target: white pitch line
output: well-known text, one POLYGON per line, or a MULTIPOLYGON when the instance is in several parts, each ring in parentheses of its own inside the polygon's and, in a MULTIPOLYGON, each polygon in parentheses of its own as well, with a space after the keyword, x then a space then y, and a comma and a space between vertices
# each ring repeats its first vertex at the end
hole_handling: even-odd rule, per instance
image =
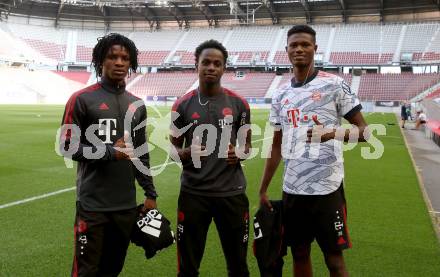
POLYGON ((262 141, 269 139, 270 139, 274 138, 271 136, 270 137, 266 137, 262 139, 253 140, 252 143, 262 141))
POLYGON ((13 206, 18 205, 36 200, 49 197, 55 195, 73 190, 77 187, 72 187, 70 188, 64 189, 49 193, 37 196, 32 197, 17 201, 9 203, 2 205, 0 205, 0 209, 1 209, 13 206))
MULTIPOLYGON (((0 209, 8 208, 9 207, 22 204, 33 201, 46 198, 55 195, 71 191, 76 189, 76 185, 72 187, 68 188, 40 195, 24 199, 9 203, 1 205, 0 204, 0 209)), ((266 137, 268 138, 258 139, 251 142, 257 142, 272 138, 273 137, 266 137)), ((164 165, 165 164, 163 164, 151 167, 151 169, 159 168, 160 167, 164 165)), ((165 165, 175 164, 177 162, 167 162, 165 165)))
MULTIPOLYGON (((13 202, 1 205, 0 204, 0 209, 8 208, 9 207, 22 204, 33 201, 49 197, 55 195, 74 190, 76 189, 76 186, 56 191, 40 195, 13 202)), ((163 165, 159 165, 151 167, 151 169, 159 168, 165 164, 161 164, 163 165)), ((175 164, 174 163, 176 162, 169 162, 164 165, 175 164)))

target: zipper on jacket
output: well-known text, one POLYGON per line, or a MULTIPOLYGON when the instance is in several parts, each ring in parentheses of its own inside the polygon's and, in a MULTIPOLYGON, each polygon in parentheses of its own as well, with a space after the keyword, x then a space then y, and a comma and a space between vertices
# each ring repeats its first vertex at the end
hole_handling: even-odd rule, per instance
POLYGON ((115 95, 118 108, 118 118, 122 125, 122 136, 123 138, 125 129, 124 123, 124 119, 122 118, 122 114, 120 100, 119 101, 120 96, 122 96, 122 94, 120 95, 114 94, 115 95))

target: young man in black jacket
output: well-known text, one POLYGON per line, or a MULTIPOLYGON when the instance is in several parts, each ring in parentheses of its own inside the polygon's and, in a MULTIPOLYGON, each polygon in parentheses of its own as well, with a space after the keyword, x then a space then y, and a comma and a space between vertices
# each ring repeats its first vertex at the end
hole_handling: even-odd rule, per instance
POLYGON ((199 268, 203 253, 210 224, 213 219, 218 231, 227 265, 228 277, 245 277, 249 276, 246 258, 247 254, 249 223, 249 203, 245 193, 246 183, 239 157, 244 158, 251 148, 250 110, 247 101, 236 93, 221 86, 221 78, 226 68, 227 52, 223 45, 213 39, 198 45, 195 54, 196 69, 199 77, 199 87, 179 98, 172 107, 173 116, 171 142, 175 151, 175 159, 182 162, 181 189, 178 201, 178 219, 177 236, 178 258, 178 277, 194 277, 199 275, 199 268))
POLYGON ((136 199, 135 178, 144 190, 146 198, 144 202, 145 209, 156 208, 156 193, 152 178, 149 174, 149 155, 146 149, 146 107, 140 99, 125 90, 125 77, 132 71, 136 71, 138 50, 131 40, 119 34, 109 34, 99 40, 93 50, 93 58, 92 62, 101 81, 73 94, 67 102, 63 118, 63 130, 61 134, 61 150, 65 156, 78 162, 77 173, 77 193, 76 214, 74 230, 75 242, 75 251, 72 272, 72 276, 117 276, 122 270, 130 238, 131 231, 136 219, 136 199))

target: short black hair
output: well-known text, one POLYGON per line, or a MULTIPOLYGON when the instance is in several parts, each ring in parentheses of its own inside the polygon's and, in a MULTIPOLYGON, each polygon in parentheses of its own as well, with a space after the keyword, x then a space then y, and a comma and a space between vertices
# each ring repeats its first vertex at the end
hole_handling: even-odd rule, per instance
POLYGON ((316 45, 316 32, 313 28, 308 25, 295 25, 288 30, 287 36, 287 40, 292 35, 298 33, 305 33, 309 34, 313 37, 313 41, 316 45))
POLYGON ((111 33, 99 38, 98 37, 98 42, 93 49, 92 60, 92 64, 95 69, 97 76, 102 76, 102 66, 106 56, 110 48, 115 45, 120 45, 124 47, 128 51, 130 60, 130 67, 133 72, 136 72, 138 65, 138 50, 135 45, 133 41, 126 37, 120 34, 116 33, 111 33))
POLYGON ((221 43, 216 40, 211 39, 202 43, 198 46, 197 47, 195 51, 195 60, 196 64, 198 63, 200 54, 201 54, 204 49, 214 48, 222 52, 225 66, 226 66, 227 59, 228 57, 228 53, 226 49, 221 43))

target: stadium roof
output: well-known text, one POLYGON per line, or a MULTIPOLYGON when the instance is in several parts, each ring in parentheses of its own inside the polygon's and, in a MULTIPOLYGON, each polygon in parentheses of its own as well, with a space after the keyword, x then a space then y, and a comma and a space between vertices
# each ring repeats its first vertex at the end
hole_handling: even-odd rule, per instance
POLYGON ((56 23, 59 19, 86 20, 94 20, 107 22, 118 21, 147 21, 151 27, 160 26, 160 22, 171 21, 177 21, 180 27, 189 27, 191 21, 206 20, 210 26, 217 25, 220 20, 235 19, 242 23, 247 23, 255 19, 270 19, 275 25, 285 18, 299 17, 305 18, 308 23, 313 23, 315 18, 321 16, 339 16, 342 22, 346 22, 347 17, 368 15, 380 16, 382 22, 385 15, 395 15, 413 13, 435 12, 440 10, 440 0, 331 0, 0 0, 0 18, 6 18, 11 14, 16 14, 30 16, 54 18, 56 23))

